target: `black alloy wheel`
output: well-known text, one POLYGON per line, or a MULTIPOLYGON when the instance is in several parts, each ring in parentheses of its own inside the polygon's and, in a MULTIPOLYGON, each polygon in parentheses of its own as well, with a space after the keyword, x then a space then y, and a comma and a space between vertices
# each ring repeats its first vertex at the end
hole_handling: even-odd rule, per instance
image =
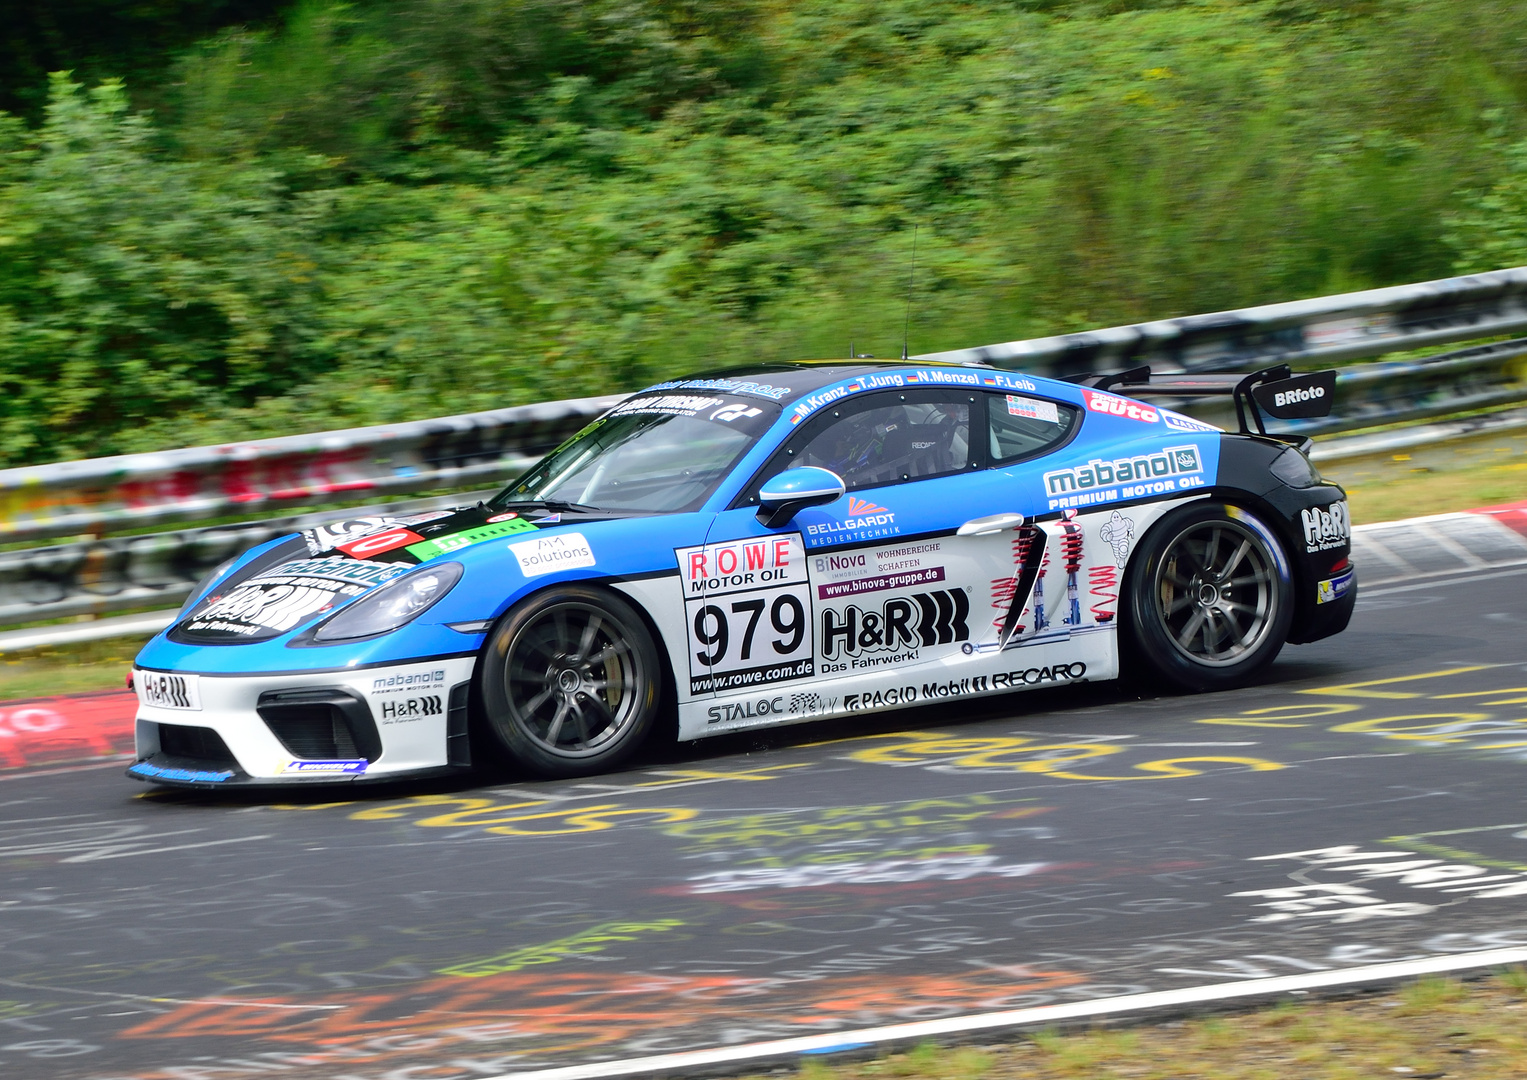
POLYGON ((659 705, 662 685, 658 654, 642 619, 629 603, 607 590, 565 584, 535 595, 503 618, 487 640, 479 670, 480 691, 488 728, 515 762, 537 774, 557 778, 589 775, 615 768, 638 748, 653 724, 659 705))
POLYGON ((1244 684, 1268 668, 1285 643, 1293 613, 1293 594, 1288 561, 1273 531, 1243 508, 1215 503, 1196 503, 1167 514, 1148 534, 1131 567, 1129 584, 1131 643, 1138 666, 1176 686, 1195 691, 1220 689, 1244 684))

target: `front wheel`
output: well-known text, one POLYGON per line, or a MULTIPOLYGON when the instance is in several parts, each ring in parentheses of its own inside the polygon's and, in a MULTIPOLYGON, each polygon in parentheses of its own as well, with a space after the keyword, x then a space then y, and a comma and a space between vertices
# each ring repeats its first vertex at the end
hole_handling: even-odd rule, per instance
POLYGON ((642 619, 630 604, 606 590, 571 585, 555 587, 534 596, 502 620, 487 640, 479 673, 481 697, 488 729, 513 760, 541 776, 560 778, 589 775, 616 767, 638 748, 651 727, 658 709, 662 683, 657 652, 642 619))
POLYGON ((1141 667, 1179 687, 1194 691, 1223 689, 1249 682, 1272 663, 1286 639, 1294 608, 1288 560, 1275 534, 1255 516, 1236 506, 1201 502, 1170 513, 1151 530, 1136 557, 1128 585, 1132 651, 1141 667))

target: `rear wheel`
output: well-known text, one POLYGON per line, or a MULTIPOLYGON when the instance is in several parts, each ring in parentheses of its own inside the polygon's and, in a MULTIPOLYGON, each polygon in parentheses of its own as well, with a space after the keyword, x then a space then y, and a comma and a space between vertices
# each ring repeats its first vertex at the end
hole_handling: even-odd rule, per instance
POLYGON ((641 617, 629 603, 605 590, 570 585, 555 587, 537 595, 510 613, 489 636, 479 670, 480 689, 487 727, 514 761, 541 775, 551 777, 581 776, 609 770, 627 759, 643 741, 658 711, 661 683, 658 655, 641 617))
POLYGON ((1201 502, 1172 512, 1153 528, 1136 557, 1129 584, 1131 636, 1137 659, 1147 671, 1177 686, 1196 691, 1220 689, 1243 684, 1264 671, 1274 660, 1286 639, 1294 607, 1288 561, 1275 534, 1255 516, 1236 506, 1201 502))

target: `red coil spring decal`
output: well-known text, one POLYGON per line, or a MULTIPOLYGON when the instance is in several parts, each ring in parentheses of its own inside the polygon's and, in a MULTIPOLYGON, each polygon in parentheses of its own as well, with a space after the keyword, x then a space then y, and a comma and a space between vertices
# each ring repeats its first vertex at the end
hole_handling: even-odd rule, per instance
POLYGON ((1005 622, 1008 611, 1011 606, 1019 579, 1015 576, 1007 578, 991 580, 991 607, 996 611, 996 616, 992 621, 992 625, 1000 631, 1005 622))
POLYGON ((1062 555, 1065 565, 1065 569, 1068 574, 1076 573, 1081 566, 1083 547, 1083 530, 1078 526, 1068 524, 1063 526, 1062 547, 1062 555))
MULTIPOLYGON (((1020 575, 1029 558, 1036 532, 1032 526, 1023 526, 1016 530, 1012 542, 1012 555, 1016 573, 1011 577, 991 580, 991 606, 997 610, 997 616, 993 621, 993 626, 1000 630, 1005 623, 1008 611, 1014 599, 1020 575)), ((1024 627, 1016 626, 1014 632, 1020 632, 1024 627)))
POLYGON ((1089 591, 1094 600, 1091 609, 1094 620, 1099 624, 1107 623, 1114 618, 1117 601, 1118 571, 1116 566, 1105 564, 1089 568, 1089 591))

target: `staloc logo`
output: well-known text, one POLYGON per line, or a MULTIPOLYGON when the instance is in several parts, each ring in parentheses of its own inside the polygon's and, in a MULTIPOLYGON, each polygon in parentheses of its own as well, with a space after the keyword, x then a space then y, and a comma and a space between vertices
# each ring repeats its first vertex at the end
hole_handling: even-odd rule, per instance
POLYGON ((890 598, 878 610, 865 610, 851 604, 840 612, 827 607, 822 613, 820 641, 824 658, 832 661, 840 655, 857 656, 863 652, 894 652, 968 640, 969 599, 963 589, 949 589, 890 598))
POLYGON ((1307 552, 1315 552, 1337 547, 1349 542, 1352 533, 1347 501, 1341 500, 1323 509, 1317 507, 1300 512, 1307 552))
POLYGON ((761 718, 786 713, 786 706, 783 696, 764 697, 753 701, 727 702, 708 708, 708 723, 712 724, 747 719, 761 718))

